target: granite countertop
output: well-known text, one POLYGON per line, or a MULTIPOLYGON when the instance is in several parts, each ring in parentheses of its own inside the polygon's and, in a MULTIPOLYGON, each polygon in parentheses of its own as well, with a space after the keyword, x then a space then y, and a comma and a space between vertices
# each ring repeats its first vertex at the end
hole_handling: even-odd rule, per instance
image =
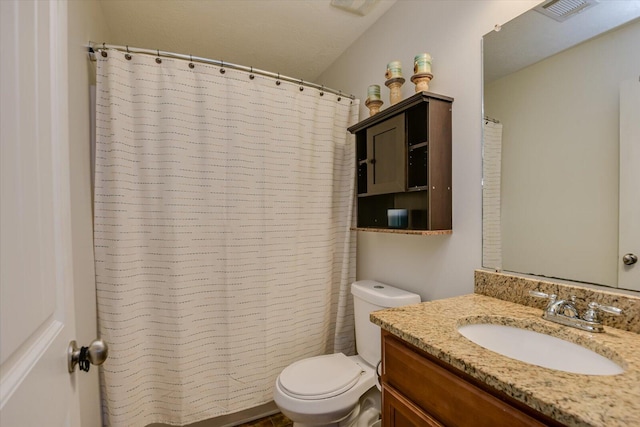
POLYGON ((541 318, 542 310, 477 294, 468 295, 378 311, 371 314, 371 321, 392 334, 496 389, 540 412, 564 424, 571 426, 640 426, 640 334, 613 328, 605 327, 605 333, 596 334, 556 324, 541 318), (457 333, 457 326, 474 323, 494 323, 530 329, 568 340, 589 348, 613 360, 626 370, 621 374, 612 376, 596 376, 568 373, 540 367, 515 360, 483 348, 457 333))

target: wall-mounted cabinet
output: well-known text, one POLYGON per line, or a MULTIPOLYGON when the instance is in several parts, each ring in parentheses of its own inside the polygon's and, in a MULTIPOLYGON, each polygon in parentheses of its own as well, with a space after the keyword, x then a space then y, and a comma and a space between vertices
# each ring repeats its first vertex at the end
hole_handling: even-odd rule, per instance
POLYGON ((452 130, 452 98, 427 92, 420 92, 349 128, 349 132, 356 134, 358 211, 357 218, 358 229, 364 230, 427 234, 444 234, 452 232, 452 156, 451 152, 452 130), (407 211, 407 226, 402 228, 389 227, 388 209, 402 209, 407 211))

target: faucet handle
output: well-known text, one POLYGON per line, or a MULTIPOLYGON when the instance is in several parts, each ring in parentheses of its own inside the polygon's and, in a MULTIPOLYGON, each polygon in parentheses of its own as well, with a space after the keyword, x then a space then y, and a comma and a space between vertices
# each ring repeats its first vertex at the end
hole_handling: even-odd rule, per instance
POLYGON ((549 296, 549 294, 543 292, 531 290, 530 289, 529 294, 532 296, 543 298, 548 298, 549 296))
POLYGON ((610 314, 619 315, 623 313, 622 309, 616 307, 610 306, 601 305, 595 302, 592 302, 588 304, 589 308, 591 308, 600 310, 610 314))
POLYGON ((620 308, 609 306, 601 305, 595 302, 588 303, 588 309, 582 316, 583 320, 594 322, 599 322, 599 319, 597 313, 598 310, 611 314, 616 315, 620 315, 624 312, 620 308))
POLYGON ((549 302, 548 302, 545 310, 549 311, 556 302, 557 296, 556 294, 548 294, 543 292, 531 290, 530 289, 529 294, 532 296, 540 298, 544 298, 549 300, 549 302))
POLYGON ((529 295, 540 298, 546 298, 550 300, 550 304, 556 301, 557 295, 555 294, 549 294, 542 292, 538 291, 530 290, 529 295))

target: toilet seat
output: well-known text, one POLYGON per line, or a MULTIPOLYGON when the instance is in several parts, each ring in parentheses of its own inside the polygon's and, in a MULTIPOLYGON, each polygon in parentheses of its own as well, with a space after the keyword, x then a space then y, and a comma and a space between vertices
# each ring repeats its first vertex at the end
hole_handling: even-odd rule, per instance
POLYGON ((290 365, 282 371, 278 379, 280 386, 289 396, 303 400, 320 400, 336 396, 349 390, 358 382, 363 372, 362 367, 343 354, 338 353, 304 359, 290 365))

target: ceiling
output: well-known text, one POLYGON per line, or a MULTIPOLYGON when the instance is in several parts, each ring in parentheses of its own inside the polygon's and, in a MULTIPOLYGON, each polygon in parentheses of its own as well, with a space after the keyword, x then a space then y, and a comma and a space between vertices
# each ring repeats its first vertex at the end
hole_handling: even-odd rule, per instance
MULTIPOLYGON (((312 82, 393 5, 397 0, 380 0, 365 17, 330 5, 331 0, 99 0, 112 38, 108 40, 91 40, 94 42, 159 50, 196 56, 249 66, 312 82)), ((365 0, 342 0, 342 3, 362 4, 365 0)))
POLYGON ((484 73, 484 82, 488 83, 596 36, 640 17, 640 0, 598 0, 594 6, 574 15, 563 22, 556 21, 533 10, 527 12, 508 22, 497 31, 492 31, 483 37, 484 73), (526 33, 526 38, 519 36, 526 33))

